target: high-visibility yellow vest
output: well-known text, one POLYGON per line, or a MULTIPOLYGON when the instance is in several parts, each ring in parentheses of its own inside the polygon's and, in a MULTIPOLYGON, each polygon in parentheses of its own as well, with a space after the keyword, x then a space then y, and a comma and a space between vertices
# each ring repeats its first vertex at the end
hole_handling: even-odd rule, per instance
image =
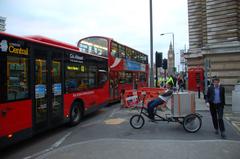
POLYGON ((168 78, 166 83, 168 83, 172 82, 173 86, 174 85, 174 81, 172 77, 170 77, 168 78))

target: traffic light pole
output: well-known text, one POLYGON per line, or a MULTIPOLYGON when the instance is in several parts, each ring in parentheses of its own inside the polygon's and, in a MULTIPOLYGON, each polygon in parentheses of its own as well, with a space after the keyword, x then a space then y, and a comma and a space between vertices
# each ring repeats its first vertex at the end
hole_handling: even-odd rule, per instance
POLYGON ((158 87, 158 68, 156 64, 156 79, 155 77, 156 81, 155 80, 156 83, 155 87, 158 87))
POLYGON ((164 69, 164 80, 165 82, 163 83, 166 83, 166 69, 164 69))
POLYGON ((155 68, 156 72, 155 83, 156 88, 158 85, 158 68, 160 67, 161 69, 162 65, 162 52, 157 52, 156 50, 155 57, 155 68))

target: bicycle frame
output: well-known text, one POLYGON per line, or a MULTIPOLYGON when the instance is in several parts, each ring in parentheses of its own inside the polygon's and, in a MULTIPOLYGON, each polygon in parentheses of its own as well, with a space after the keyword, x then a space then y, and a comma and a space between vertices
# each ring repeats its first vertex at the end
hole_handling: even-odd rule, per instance
POLYGON ((198 131, 201 127, 202 123, 202 119, 201 121, 202 116, 200 114, 196 113, 192 113, 185 116, 175 116, 172 114, 166 114, 165 112, 164 116, 157 113, 157 108, 154 109, 154 115, 155 119, 153 120, 149 117, 148 110, 144 105, 145 97, 146 96, 144 96, 142 105, 139 112, 139 108, 138 111, 139 113, 134 115, 130 118, 130 124, 133 128, 137 129, 141 129, 143 126, 145 122, 144 117, 145 116, 150 120, 153 122, 163 121, 172 122, 176 122, 180 123, 187 132, 194 133, 198 131))
MULTIPOLYGON (((185 117, 171 117, 173 116, 169 117, 164 117, 158 114, 157 113, 157 109, 155 109, 154 114, 155 117, 154 122, 157 121, 155 122, 160 121, 175 122, 180 122, 178 123, 182 124, 182 122, 184 118, 185 117)), ((147 111, 147 108, 143 107, 142 107, 140 111, 140 114, 138 115, 142 115, 142 114, 149 119, 150 119, 148 113, 146 112, 144 112, 144 110, 147 111)), ((168 115, 172 115, 170 114, 165 114, 168 115)))

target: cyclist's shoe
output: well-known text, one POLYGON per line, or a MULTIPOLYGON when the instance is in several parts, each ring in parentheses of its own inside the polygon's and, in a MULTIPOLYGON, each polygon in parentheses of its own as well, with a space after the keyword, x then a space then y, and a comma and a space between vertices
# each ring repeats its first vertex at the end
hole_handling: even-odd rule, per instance
POLYGON ((154 119, 150 119, 149 122, 156 123, 158 122, 154 119))
POLYGON ((151 120, 148 121, 152 122, 156 122, 155 118, 154 117, 150 117, 149 115, 149 119, 151 120))

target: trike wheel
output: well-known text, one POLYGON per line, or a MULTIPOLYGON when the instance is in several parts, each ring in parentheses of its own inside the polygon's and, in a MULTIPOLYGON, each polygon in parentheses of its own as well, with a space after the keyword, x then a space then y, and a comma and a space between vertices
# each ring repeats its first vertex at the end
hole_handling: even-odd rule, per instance
POLYGON ((144 118, 142 117, 144 116, 138 115, 133 115, 130 119, 130 124, 134 129, 138 129, 142 128, 145 122, 144 118))
POLYGON ((190 114, 185 117, 184 118, 183 123, 183 127, 187 132, 194 133, 198 131, 201 127, 202 123, 202 121, 199 115, 195 114, 190 114))

